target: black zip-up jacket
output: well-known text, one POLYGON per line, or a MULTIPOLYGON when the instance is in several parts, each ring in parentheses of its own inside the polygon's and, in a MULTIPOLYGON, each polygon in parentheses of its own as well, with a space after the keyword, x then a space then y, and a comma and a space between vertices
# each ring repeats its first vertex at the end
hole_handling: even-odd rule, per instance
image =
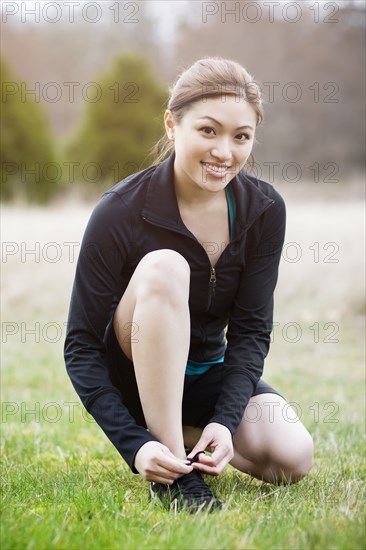
POLYGON ((230 181, 236 202, 234 237, 224 250, 213 270, 206 251, 184 224, 180 216, 175 193, 173 172, 174 158, 173 152, 167 160, 128 177, 107 191, 96 206, 88 223, 81 246, 71 298, 65 345, 65 360, 68 374, 82 402, 135 473, 134 459, 137 452, 144 443, 156 439, 144 427, 138 426, 123 403, 123 394, 112 384, 105 356, 104 338, 106 329, 138 263, 149 252, 160 249, 172 249, 181 254, 190 265, 191 273, 189 304, 191 320, 191 338, 189 359, 200 362, 213 361, 224 355, 222 388, 211 422, 222 423, 233 434, 241 421, 245 408, 262 374, 264 361, 268 352, 272 327, 273 301, 285 231, 285 206, 283 200, 273 186, 242 172, 230 181))

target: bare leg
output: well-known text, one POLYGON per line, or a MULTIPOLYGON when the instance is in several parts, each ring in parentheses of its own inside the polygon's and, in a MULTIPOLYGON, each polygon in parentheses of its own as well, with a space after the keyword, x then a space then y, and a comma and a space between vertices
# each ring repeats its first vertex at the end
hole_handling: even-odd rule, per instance
POLYGON ((182 256, 171 250, 159 250, 148 254, 141 260, 115 312, 114 325, 116 336, 123 351, 133 362, 141 402, 148 429, 158 440, 169 448, 173 454, 179 458, 185 458, 185 454, 182 429, 182 401, 185 369, 188 355, 190 339, 190 320, 188 303, 190 276, 189 265, 182 256), (124 329, 131 322, 138 330, 131 343, 124 329))
POLYGON ((260 479, 273 483, 294 482, 303 478, 310 470, 313 464, 313 444, 311 436, 297 417, 295 412, 283 398, 275 394, 266 393, 251 398, 242 421, 233 437, 235 454, 231 464, 238 469, 260 479))
MULTIPOLYGON (((279 395, 267 393, 252 397, 249 402, 243 419, 233 437, 234 451, 234 457, 231 462, 234 467, 259 479, 273 483, 294 482, 304 477, 311 469, 313 462, 313 444, 311 436, 297 417, 293 409, 279 395)), ((199 439, 201 430, 195 428, 184 426, 184 436, 187 446, 193 447, 199 439)))

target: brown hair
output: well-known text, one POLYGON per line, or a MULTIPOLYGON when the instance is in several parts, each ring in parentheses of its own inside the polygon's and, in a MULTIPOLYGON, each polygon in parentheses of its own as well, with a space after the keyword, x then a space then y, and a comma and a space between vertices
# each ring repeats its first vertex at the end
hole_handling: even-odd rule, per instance
MULTIPOLYGON (((168 102, 167 109, 171 111, 178 124, 193 103, 211 97, 233 95, 244 99, 252 104, 257 116, 257 126, 264 120, 264 114, 259 84, 254 81, 252 76, 238 62, 218 57, 209 57, 198 60, 178 77, 170 91, 170 98, 168 102)), ((166 156, 174 150, 174 143, 170 141, 165 133, 152 148, 152 153, 155 163, 162 162, 166 156)))

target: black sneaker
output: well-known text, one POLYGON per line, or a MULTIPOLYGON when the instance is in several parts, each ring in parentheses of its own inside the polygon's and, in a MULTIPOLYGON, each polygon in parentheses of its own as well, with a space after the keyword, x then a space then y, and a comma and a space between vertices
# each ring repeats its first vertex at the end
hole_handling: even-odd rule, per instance
POLYGON ((175 511, 182 510, 186 510, 193 513, 203 510, 211 512, 222 508, 222 504, 213 494, 208 486, 203 479, 201 474, 196 470, 193 471, 180 477, 171 485, 152 482, 150 486, 150 492, 151 498, 158 498, 167 506, 175 511))

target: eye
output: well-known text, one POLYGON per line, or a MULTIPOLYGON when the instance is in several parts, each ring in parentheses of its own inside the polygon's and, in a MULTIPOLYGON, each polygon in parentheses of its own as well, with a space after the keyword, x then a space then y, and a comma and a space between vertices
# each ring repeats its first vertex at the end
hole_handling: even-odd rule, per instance
POLYGON ((240 139, 238 140, 241 141, 250 140, 251 138, 251 136, 249 134, 245 133, 241 133, 236 136, 236 139, 240 139))
POLYGON ((215 130, 211 127, 209 127, 205 126, 207 127, 203 127, 198 130, 206 134, 207 135, 215 135, 215 130))

